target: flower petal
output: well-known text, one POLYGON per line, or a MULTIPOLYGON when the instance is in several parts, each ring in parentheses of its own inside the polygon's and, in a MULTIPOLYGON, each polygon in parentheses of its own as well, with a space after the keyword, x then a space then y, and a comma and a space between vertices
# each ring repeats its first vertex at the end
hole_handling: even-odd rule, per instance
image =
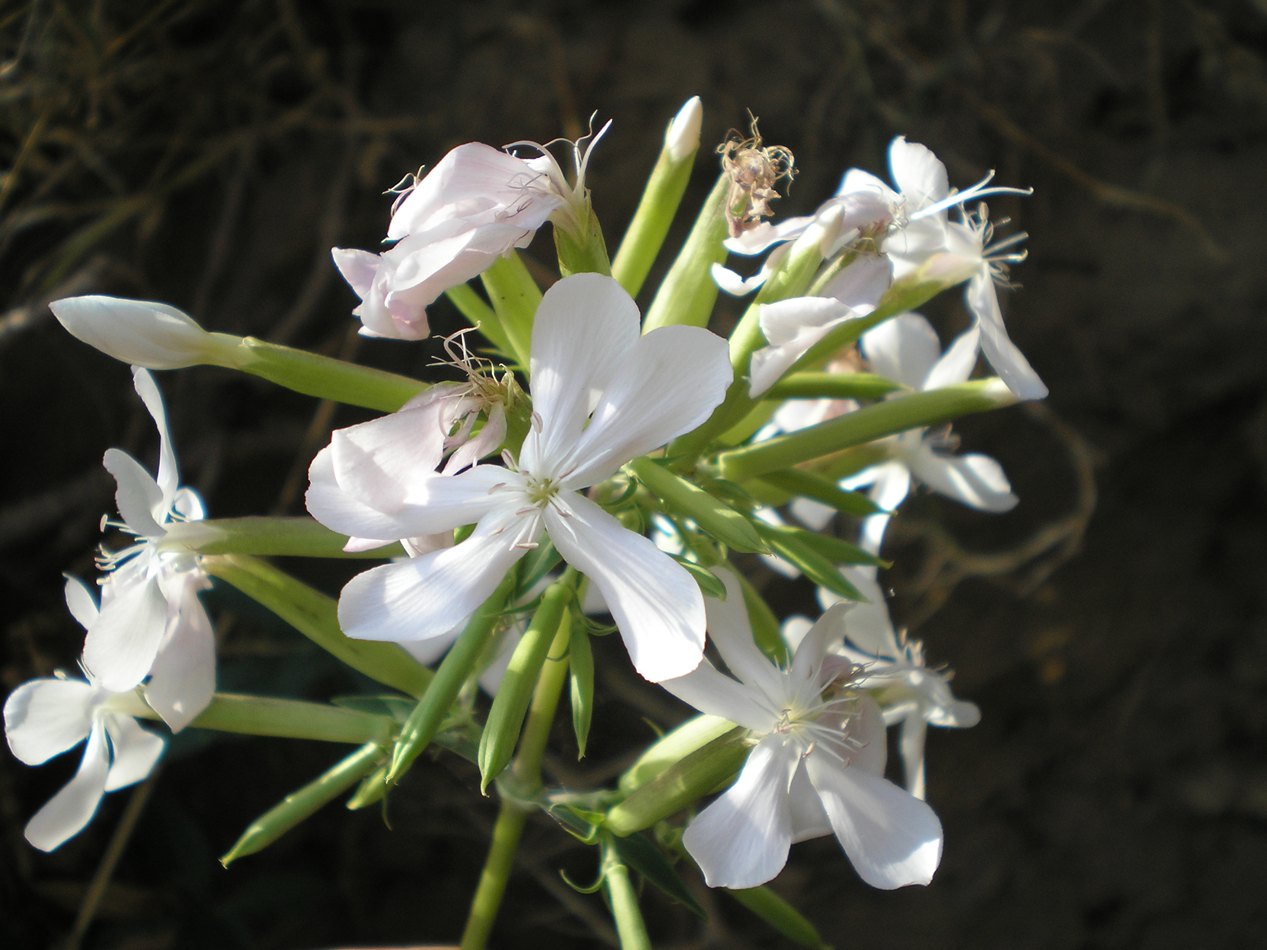
MULTIPOLYGON (((578 464, 566 480, 568 488, 581 489, 609 477, 620 465, 660 447, 703 423, 722 400, 733 376, 726 340, 699 327, 667 326, 640 337, 630 349, 598 401, 589 424, 569 452, 568 458, 578 464)), ((564 471, 574 466, 564 462, 564 471)))
POLYGON ((973 327, 958 337, 930 370, 920 388, 930 390, 964 382, 968 379, 975 367, 980 347, 980 335, 979 328, 973 327))
POLYGON ((31 845, 42 851, 51 851, 82 830, 92 818, 104 793, 108 766, 108 744, 104 728, 99 724, 92 727, 79 769, 71 781, 35 814, 26 826, 25 835, 31 845))
MULTIPOLYGON (((757 647, 742 588, 734 571, 728 566, 719 566, 712 571, 722 582, 727 594, 725 601, 710 597, 705 598, 709 637, 732 674, 749 687, 769 696, 779 695, 782 690, 783 676, 764 653, 757 647)), ((749 728, 769 729, 770 721, 765 722, 749 728)))
POLYGON ((38 765, 76 745, 87 737, 92 727, 92 716, 102 692, 91 684, 78 680, 42 678, 23 683, 10 694, 4 705, 4 723, 9 746, 15 756, 28 765, 38 765))
POLYGON ((771 345, 753 352, 750 365, 750 396, 755 399, 770 389, 787 370, 836 325, 856 316, 853 310, 834 298, 820 297, 799 297, 760 305, 759 318, 763 333, 771 345))
POLYGON ((921 314, 905 313, 885 322, 862 335, 860 343, 875 373, 917 390, 923 389, 925 380, 941 354, 940 342, 931 324, 921 314))
POLYGON ((839 761, 826 756, 810 755, 806 761, 808 776, 818 793, 836 836, 859 875, 867 883, 878 888, 891 889, 908 885, 929 883, 940 861, 943 841, 941 825, 930 807, 889 781, 860 769, 841 765, 839 761))
POLYGON ((67 605, 70 612, 78 624, 86 630, 95 622, 99 612, 98 606, 95 598, 86 584, 79 578, 67 575, 64 591, 67 605))
POLYGON ((433 400, 422 406, 409 405, 394 413, 363 423, 334 431, 331 437, 330 448, 335 478, 340 487, 354 497, 382 512, 395 513, 403 507, 410 483, 417 478, 425 478, 439 466, 442 458, 446 433, 440 423, 441 403, 433 400))
POLYGON ((534 471, 546 460, 559 461, 575 446, 590 412, 639 339, 639 311, 633 300, 614 279, 596 274, 577 274, 557 282, 546 292, 538 308, 532 333, 530 383, 534 415, 540 422, 525 441, 519 462, 522 469, 534 471))
POLYGON ((557 496, 555 504, 545 509, 546 529, 558 553, 600 589, 638 673, 653 683, 687 674, 698 666, 703 656, 706 621, 703 597, 692 576, 646 538, 622 526, 617 519, 578 493, 557 496))
POLYGON ((1018 504, 1018 497, 1011 492, 1009 481, 997 461, 980 453, 960 456, 942 456, 921 445, 921 450, 910 458, 911 472, 923 483, 936 492, 976 509, 994 512, 1006 512, 1018 504))
POLYGON ((540 534, 540 521, 536 515, 524 516, 503 509, 480 520, 471 536, 455 546, 403 561, 381 566, 357 575, 343 588, 338 605, 339 622, 348 636, 360 639, 403 642, 451 637, 494 591, 512 565, 527 553, 526 545, 534 541, 540 534))
POLYGON ((904 136, 896 136, 890 144, 889 157, 890 172, 894 182, 908 204, 908 214, 941 201, 949 194, 948 176, 944 164, 923 144, 907 142, 904 136))
POLYGON ((166 744, 163 737, 144 729, 130 716, 118 714, 108 716, 104 725, 111 742, 113 756, 105 783, 105 791, 115 791, 145 779, 152 771, 166 744))
POLYGON ((683 835, 683 844, 704 873, 706 883, 711 887, 745 888, 758 886, 774 878, 786 863, 792 838, 792 828, 788 789, 800 758, 794 746, 784 746, 781 737, 767 737, 752 749, 736 782, 692 821, 683 835))
POLYGON ((1043 399, 1047 396, 1048 390, 1019 349, 1011 341, 1006 331, 993 282, 988 271, 984 269, 967 283, 966 297, 969 309, 976 315, 981 334, 980 343, 982 352, 989 364, 1013 393, 1021 400, 1043 399))
POLYGON ((166 520, 170 508, 175 498, 178 487, 179 476, 164 405, 153 376, 143 368, 133 367, 134 388, 140 397, 156 426, 160 442, 160 454, 156 481, 161 493, 160 507, 151 512, 159 524, 166 520))
POLYGON ((917 714, 905 718, 900 728, 899 739, 899 754, 903 764, 903 772, 906 788, 914 797, 922 800, 926 798, 924 753, 927 724, 923 717, 917 714))
POLYGON ((208 706, 214 693, 216 676, 215 639, 212 625, 197 595, 197 584, 186 581, 179 595, 179 610, 169 621, 167 634, 153 663, 150 679, 145 688, 145 699, 174 733, 178 732, 208 706))
POLYGON ((164 508, 163 491, 151 475, 134 459, 120 449, 112 448, 106 451, 103 458, 103 465, 116 481, 116 506, 128 528, 140 535, 148 537, 159 537, 165 532, 155 519, 154 511, 164 508))
POLYGON ((87 632, 84 645, 83 662, 98 683, 113 692, 122 692, 137 686, 150 672, 166 627, 168 606, 156 579, 145 578, 143 574, 121 575, 117 572, 110 579, 112 594, 104 597, 101 610, 97 620, 87 632))
POLYGON ((721 673, 707 660, 703 660, 696 669, 684 676, 661 680, 660 686, 701 712, 722 718, 752 730, 765 731, 769 729, 775 713, 762 707, 755 699, 752 689, 721 673))

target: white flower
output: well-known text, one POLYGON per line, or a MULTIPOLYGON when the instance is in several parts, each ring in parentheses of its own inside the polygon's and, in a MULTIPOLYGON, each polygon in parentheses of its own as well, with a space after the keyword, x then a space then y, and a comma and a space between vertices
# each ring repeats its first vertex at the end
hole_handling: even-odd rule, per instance
MULTIPOLYGON (((165 746, 163 738, 140 728, 130 714, 116 706, 125 694, 110 691, 88 673, 86 681, 47 677, 26 682, 11 693, 4 706, 5 733, 13 754, 27 765, 38 765, 87 739, 79 770, 67 785, 33 816, 25 830, 26 839, 35 847, 49 852, 86 827, 105 792, 126 787, 147 777, 165 746)), ((67 603, 78 621, 85 626, 96 616, 96 607, 88 590, 73 578, 66 585, 67 603)))
POLYGON ((961 221, 946 224, 946 250, 928 261, 926 269, 930 275, 936 272, 956 272, 956 279, 967 280, 965 297, 980 335, 980 350, 989 364, 1019 400, 1044 399, 1049 391, 1026 359, 1007 334, 998 300, 996 283, 1007 283, 1008 265, 1025 260, 1026 252, 1013 250, 1027 235, 1021 232, 997 242, 993 242, 994 226, 989 220, 987 207, 981 203, 973 214, 965 213, 961 221))
POLYGON ((747 728, 755 743, 736 782, 688 825, 682 841, 703 872, 708 885, 741 888, 757 886, 775 877, 786 863, 791 843, 834 833, 858 873, 868 884, 885 889, 930 882, 941 858, 942 826, 929 806, 883 778, 886 753, 883 719, 873 701, 851 681, 856 668, 845 659, 827 654, 827 648, 843 634, 844 605, 830 608, 806 635, 787 670, 773 665, 755 645, 738 583, 728 571, 719 572, 728 590, 726 602, 707 601, 711 640, 735 678, 727 677, 705 660, 694 673, 661 684, 702 712, 722 717, 747 728))
POLYGON ((363 302, 353 311, 362 320, 362 334, 410 340, 422 339, 430 332, 425 310, 441 293, 482 273, 500 256, 528 244, 547 219, 570 231, 579 231, 588 212, 588 193, 584 181, 590 150, 607 129, 605 125, 584 149, 579 142, 573 145, 576 182, 571 184, 547 147, 530 142, 514 143, 537 150, 539 156, 528 160, 478 142, 457 146, 397 201, 387 238, 398 243, 381 254, 352 249, 333 249, 335 265, 363 302))
MULTIPOLYGON (((845 638, 839 653, 862 668, 856 683, 874 693, 882 708, 886 725, 900 725, 898 745, 907 789, 918 798, 925 798, 925 742, 927 727, 970 728, 980 721, 980 709, 972 702, 956 699, 950 688, 950 670, 929 668, 925 662, 922 644, 898 634, 892 623, 884 593, 875 577, 875 568, 845 567, 841 572, 867 600, 854 605, 848 617, 845 638)), ((807 630, 810 622, 803 618, 791 618, 784 626, 785 639, 795 648, 807 630)), ((818 599, 826 610, 842 599, 821 587, 818 599)))
POLYGON ((432 535, 475 522, 473 534, 455 546, 361 573, 345 586, 338 605, 342 628, 352 637, 397 641, 453 637, 477 607, 488 598, 509 569, 546 534, 563 559, 588 576, 604 596, 639 673, 653 682, 692 670, 702 655, 704 632, 703 598, 689 574, 647 539, 631 531, 583 494, 631 460, 700 425, 721 401, 732 376, 725 341, 701 328, 668 327, 640 336, 638 307, 613 279, 582 273, 557 282, 544 296, 533 329, 530 376, 534 426, 509 467, 477 464, 457 474, 436 473, 437 454, 400 413, 337 433, 313 463, 309 511, 328 527, 354 536, 393 539, 432 535))
MULTIPOLYGON (((977 509, 995 512, 1009 511, 1018 501, 997 461, 981 454, 953 455, 947 449, 952 447, 945 430, 912 429, 884 441, 889 459, 845 479, 841 485, 851 490, 870 485, 869 498, 882 508, 892 512, 907 497, 913 477, 934 491, 977 509)), ((961 335, 942 356, 936 332, 922 315, 902 314, 863 334, 860 343, 875 372, 919 392, 964 382, 976 364, 978 331, 974 328, 961 335)), ((864 519, 861 546, 877 554, 891 515, 877 514, 864 519)))
POLYGON ((174 731, 181 729, 210 702, 215 680, 214 637, 209 619, 196 594, 210 585, 194 553, 180 541, 180 525, 204 517, 202 502, 192 490, 178 487, 178 474, 161 398, 149 372, 134 368, 134 385, 159 430, 160 452, 157 480, 121 449, 107 450, 103 463, 117 482, 116 500, 122 522, 105 522, 137 538, 123 551, 102 554, 98 563, 109 572, 103 581, 100 614, 87 625, 83 661, 96 683, 113 692, 129 691, 152 673, 154 677, 145 697, 174 731))

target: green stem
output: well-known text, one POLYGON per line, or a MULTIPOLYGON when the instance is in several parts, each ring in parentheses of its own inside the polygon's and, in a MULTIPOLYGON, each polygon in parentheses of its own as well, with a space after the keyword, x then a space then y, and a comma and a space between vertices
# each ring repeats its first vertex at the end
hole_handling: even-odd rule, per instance
POLYGON ((605 847, 603 851, 602 871, 603 887, 609 902, 612 916, 615 922, 621 950, 651 950, 651 944, 640 909, 637 893, 631 880, 628 869, 620 860, 614 847, 605 847))
POLYGON ((998 379, 992 378, 902 396, 864 407, 854 412, 755 444, 723 452, 717 460, 723 478, 739 481, 786 469, 845 449, 910 429, 940 424, 966 415, 1012 404, 1016 399, 998 379))
POLYGON ((428 384, 403 376, 253 338, 213 333, 217 347, 214 364, 248 373, 303 394, 386 412, 396 411, 410 399, 428 388, 428 384))
POLYGON ((541 785, 541 764, 567 673, 566 653, 570 639, 570 624, 564 622, 559 627, 535 689, 516 757, 510 768, 514 783, 514 795, 507 794, 504 787, 489 851, 470 909, 460 945, 461 950, 483 950, 491 933, 511 872, 527 814, 526 801, 537 794, 541 785))
POLYGON ((264 556, 292 556, 334 558, 371 558, 384 559, 403 556, 404 550, 397 542, 370 550, 351 552, 344 551, 348 536, 333 531, 308 517, 282 517, 248 516, 238 518, 212 519, 174 524, 169 527, 165 540, 192 548, 204 555, 237 554, 264 556))
MULTIPOLYGON (((395 725, 389 717, 330 705, 278 698, 224 693, 217 693, 207 707, 190 723, 191 727, 239 734, 357 744, 386 741, 395 725)), ((160 718, 136 693, 112 697, 111 706, 134 716, 156 720, 160 718)))

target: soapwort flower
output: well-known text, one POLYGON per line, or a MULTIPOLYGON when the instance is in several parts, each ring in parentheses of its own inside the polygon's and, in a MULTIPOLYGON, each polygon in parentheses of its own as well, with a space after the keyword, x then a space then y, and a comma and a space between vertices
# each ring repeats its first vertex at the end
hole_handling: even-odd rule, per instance
MULTIPOLYGON (((85 669, 85 679, 41 678, 22 683, 7 699, 3 711, 7 741, 14 755, 28 765, 38 765, 86 740, 83 756, 76 776, 33 816, 24 830, 27 841, 40 850, 51 851, 82 830, 91 819, 105 793, 139 782, 151 772, 165 745, 163 738, 140 727, 120 701, 132 692, 111 691, 85 669)), ((74 578, 68 579, 65 590, 68 607, 81 625, 89 628, 97 618, 97 607, 87 587, 74 578)))
POLYGON ((313 463, 307 507, 317 520, 350 536, 395 539, 432 535, 475 523, 472 534, 455 546, 363 572, 346 585, 339 600, 339 621, 351 637, 399 642, 452 637, 521 557, 546 535, 562 557, 592 580, 612 612, 638 673, 655 682, 694 669, 702 655, 705 623, 702 596, 690 575, 648 539, 628 529, 583 493, 629 462, 701 424, 721 401, 732 376, 725 341, 704 329, 672 325, 640 336, 638 307, 613 279, 595 274, 579 274, 557 282, 545 295, 536 315, 531 348, 532 427, 516 455, 504 454, 505 467, 478 463, 460 472, 437 473, 437 451, 402 412, 337 433, 313 463))
POLYGON ((691 674, 661 684, 703 713, 720 716, 748 729, 754 744, 736 782, 688 825, 682 841, 712 886, 755 887, 775 877, 786 863, 791 843, 834 833, 857 872, 867 884, 886 889, 929 882, 941 859, 942 826, 929 806, 883 778, 886 753, 883 719, 873 700, 857 688, 857 667, 828 650, 843 634, 847 605, 832 606, 809 630, 786 670, 774 665, 756 647, 737 580, 725 570, 719 573, 728 591, 726 601, 707 600, 710 638, 734 677, 726 676, 706 660, 691 674))
POLYGON ((174 731, 184 727, 210 701, 215 679, 214 634, 197 594, 210 586, 196 555, 181 539, 182 526, 205 517, 201 500, 192 489, 178 487, 178 473, 161 397, 150 373, 134 367, 134 386, 160 432, 160 459, 156 479, 121 449, 107 450, 103 464, 117 482, 116 500, 121 520, 104 519, 102 523, 134 537, 134 543, 116 553, 102 550, 97 563, 107 574, 102 580, 101 609, 88 626, 82 660, 97 684, 115 693, 131 689, 153 674, 145 697, 174 731))
POLYGON ((403 191, 395 204, 386 239, 396 243, 379 255, 365 250, 335 248, 332 252, 336 267, 363 302, 352 312, 362 320, 362 334, 408 340, 424 339, 430 331, 425 310, 441 293, 482 273, 500 256, 530 243, 537 230, 548 221, 570 232, 582 234, 589 216, 589 193, 584 182, 591 150, 611 123, 571 146, 576 181, 570 182, 547 145, 519 141, 502 150, 480 143, 468 143, 450 150, 432 170, 403 191), (537 157, 524 159, 508 151, 517 147, 535 150, 537 157))
MULTIPOLYGON (((887 605, 887 598, 876 578, 875 567, 843 567, 842 574, 867 599, 852 606, 842 645, 834 649, 860 669, 855 682, 873 695, 881 707, 886 726, 899 726, 898 746, 907 790, 920 799, 925 798, 925 741, 928 726, 947 728, 970 728, 980 722, 980 711, 976 704, 955 698, 950 688, 951 670, 927 666, 922 644, 895 630, 887 605)), ((800 643, 811 625, 807 618, 793 616, 783 626, 784 637, 793 648, 800 643)), ((819 588, 819 601, 825 610, 843 601, 831 591, 819 588)))
MULTIPOLYGON (((1018 502, 998 461, 981 454, 955 455, 948 429, 911 429, 883 441, 888 458, 845 479, 841 485, 851 490, 869 486, 869 498, 889 512, 907 498, 913 478, 940 494, 977 509, 994 512, 1008 511, 1018 502)), ((931 325, 921 315, 910 313, 897 316, 865 333, 859 342, 874 371, 915 391, 925 391, 966 381, 975 366, 978 349, 978 329, 967 330, 940 356, 940 343, 931 325)), ((861 546, 877 555, 890 514, 876 514, 864 519, 861 546)))

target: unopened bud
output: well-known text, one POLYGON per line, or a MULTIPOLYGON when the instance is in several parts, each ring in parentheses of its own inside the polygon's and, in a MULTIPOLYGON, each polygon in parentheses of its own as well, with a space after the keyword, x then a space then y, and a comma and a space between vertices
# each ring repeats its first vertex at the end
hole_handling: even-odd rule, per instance
POLYGON ((66 298, 50 303, 50 309, 66 330, 80 340, 123 362, 151 369, 175 369, 209 362, 217 347, 216 339, 185 313, 173 307, 153 302, 97 295, 66 298))
POLYGON ((675 163, 683 161, 695 153, 699 149, 702 120, 702 105, 699 96, 694 96, 685 103, 671 122, 666 132, 664 146, 670 159, 675 163))

